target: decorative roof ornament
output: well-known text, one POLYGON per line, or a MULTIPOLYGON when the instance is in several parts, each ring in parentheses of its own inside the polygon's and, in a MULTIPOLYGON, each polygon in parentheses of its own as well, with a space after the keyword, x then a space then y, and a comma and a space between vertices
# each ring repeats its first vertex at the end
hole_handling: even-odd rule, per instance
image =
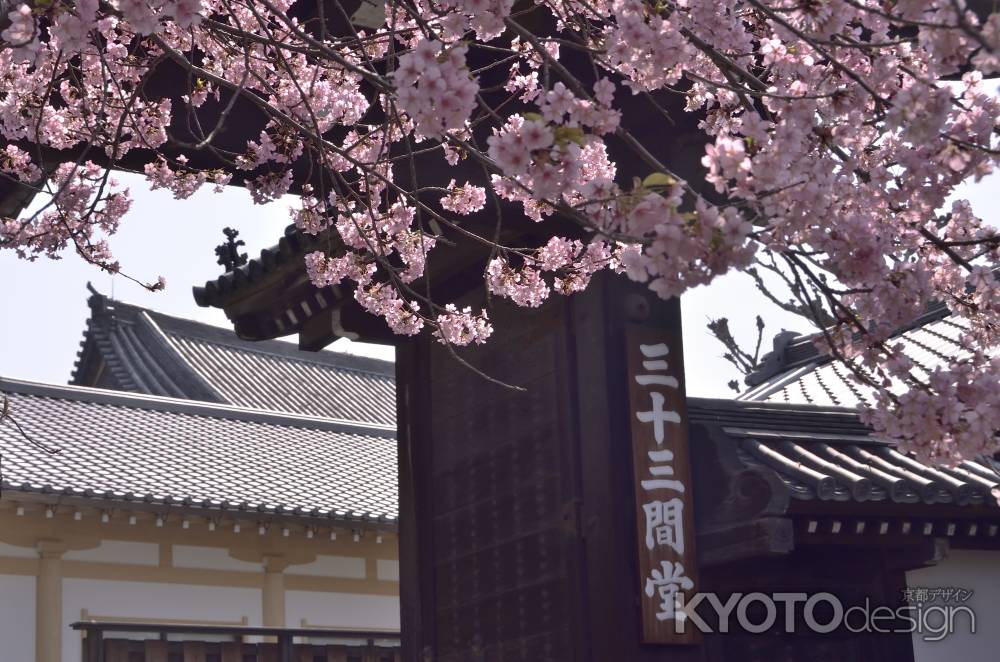
POLYGON ((217 263, 225 268, 226 272, 231 272, 236 268, 245 265, 248 260, 247 253, 239 253, 239 247, 245 245, 244 240, 237 240, 239 232, 233 228, 227 227, 222 230, 227 238, 227 242, 216 247, 215 252, 218 257, 217 263))

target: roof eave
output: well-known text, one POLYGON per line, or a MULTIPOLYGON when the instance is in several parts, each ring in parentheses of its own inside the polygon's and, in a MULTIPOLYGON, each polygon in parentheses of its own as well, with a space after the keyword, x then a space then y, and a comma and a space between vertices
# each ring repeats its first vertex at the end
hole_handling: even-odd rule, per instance
POLYGON ((6 498, 15 501, 55 507, 60 506, 95 507, 180 517, 205 518, 220 516, 230 519, 260 522, 277 522, 349 527, 355 524, 392 532, 398 529, 398 519, 387 515, 359 514, 314 513, 300 508, 274 508, 264 509, 225 504, 195 504, 172 498, 158 499, 127 494, 101 493, 86 494, 73 490, 59 490, 46 486, 35 488, 22 485, 14 485, 2 480, 0 487, 6 498))

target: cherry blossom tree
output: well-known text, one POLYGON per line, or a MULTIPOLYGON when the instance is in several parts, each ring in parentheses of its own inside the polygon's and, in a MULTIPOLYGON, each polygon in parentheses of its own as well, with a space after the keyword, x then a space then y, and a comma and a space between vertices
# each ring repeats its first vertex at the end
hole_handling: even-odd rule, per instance
POLYGON ((7 3, 0 55, 0 175, 42 196, 36 212, 0 219, 0 246, 30 260, 71 250, 103 269, 119 271, 106 241, 129 211, 130 197, 113 179, 114 169, 143 171, 152 189, 165 188, 182 200, 204 186, 243 185, 258 204, 292 192, 299 196, 291 217, 302 232, 326 236, 329 249, 306 256, 305 267, 315 285, 350 284, 357 302, 400 334, 431 333, 448 346, 486 342, 492 331, 487 309, 474 310, 434 296, 429 265, 466 245, 478 246, 486 291, 525 307, 583 290, 599 269, 622 271, 663 297, 679 295, 732 269, 770 268, 819 324, 821 345, 877 393, 865 416, 875 429, 926 459, 949 462, 995 449, 1000 421, 1000 291, 997 280, 999 236, 962 201, 943 207, 957 185, 992 173, 997 161, 999 103, 983 84, 1000 70, 1000 14, 957 0, 391 0, 382 4, 292 0, 39 0, 7 3), (968 355, 927 375, 893 350, 892 335, 935 302, 945 302, 962 327, 968 355), (673 153, 661 135, 692 135, 695 151, 673 153))

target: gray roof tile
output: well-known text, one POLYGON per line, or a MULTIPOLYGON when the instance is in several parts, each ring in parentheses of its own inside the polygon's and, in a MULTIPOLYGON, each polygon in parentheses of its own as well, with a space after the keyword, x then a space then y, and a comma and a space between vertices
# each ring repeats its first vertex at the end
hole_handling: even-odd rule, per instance
POLYGON ((21 436, 10 422, 0 423, 0 446, 3 450, 2 484, 5 489, 197 506, 273 514, 291 512, 341 519, 361 519, 394 522, 398 513, 396 478, 396 450, 393 427, 364 425, 176 399, 117 393, 98 389, 52 386, 0 379, 0 389, 9 397, 11 413, 30 438, 60 452, 48 455, 21 436))
POLYGON ((809 404, 692 399, 687 402, 692 423, 718 426, 736 447, 738 456, 746 465, 766 467, 778 475, 793 498, 800 500, 942 504, 996 508, 997 500, 991 494, 991 489, 1000 483, 1000 463, 988 457, 981 457, 950 467, 927 465, 899 452, 893 444, 877 438, 862 424, 854 410, 809 404))
MULTIPOLYGON (((787 357, 787 361, 774 361, 785 368, 763 379, 753 378, 754 386, 739 396, 739 400, 814 404, 824 406, 854 407, 873 403, 872 389, 858 381, 845 366, 815 352, 807 359, 803 348, 805 342, 802 338, 791 341, 782 351, 787 357)), ((914 361, 916 377, 924 377, 938 367, 971 355, 959 340, 965 329, 963 319, 948 315, 942 306, 927 315, 920 325, 902 332, 890 341, 889 345, 901 345, 902 353, 914 361)))
POLYGON ((98 385, 134 392, 207 401, 315 416, 388 425, 395 424, 395 395, 393 363, 330 351, 304 352, 289 343, 277 341, 244 341, 228 330, 165 315, 112 300, 95 292, 89 301, 92 312, 71 383, 86 386, 98 385))
POLYGON ((870 440, 829 439, 824 441, 766 438, 758 434, 735 432, 739 438, 740 457, 748 464, 768 466, 779 475, 794 499, 833 501, 888 501, 898 503, 950 504, 996 507, 997 503, 990 490, 1000 482, 997 464, 985 457, 950 468, 925 465, 897 451, 887 443, 870 440))

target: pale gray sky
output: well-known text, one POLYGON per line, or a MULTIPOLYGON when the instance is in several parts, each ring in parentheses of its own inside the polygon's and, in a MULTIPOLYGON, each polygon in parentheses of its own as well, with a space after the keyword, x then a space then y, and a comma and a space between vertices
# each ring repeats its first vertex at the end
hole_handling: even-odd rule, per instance
MULTIPOLYGON (((132 187, 135 204, 119 233, 112 238, 111 247, 125 269, 140 279, 153 280, 159 275, 167 277, 167 291, 152 294, 123 278, 105 274, 69 253, 61 260, 40 259, 32 264, 20 260, 7 250, 0 257, 0 376, 54 383, 65 383, 69 378, 88 315, 86 281, 90 281, 102 293, 164 313, 228 327, 222 311, 197 307, 190 290, 221 273, 212 248, 223 241, 222 227, 237 226, 251 256, 275 242, 289 221, 286 204, 279 202, 264 206, 253 205, 243 189, 232 189, 217 195, 205 189, 189 201, 176 201, 165 191, 149 192, 140 176, 122 175, 121 182, 132 187)), ((729 398, 726 382, 740 376, 721 356, 721 346, 709 336, 704 326, 710 316, 729 316, 734 333, 746 344, 754 340, 754 316, 761 313, 768 325, 764 348, 770 347, 770 338, 783 328, 808 332, 806 321, 777 309, 757 293, 749 276, 735 273, 716 280, 712 285, 696 289, 683 296, 686 366, 690 395, 729 398)), ((967 188, 966 192, 978 214, 996 224, 999 175, 967 188)), ((339 341, 334 348, 391 359, 391 350, 339 341)))

